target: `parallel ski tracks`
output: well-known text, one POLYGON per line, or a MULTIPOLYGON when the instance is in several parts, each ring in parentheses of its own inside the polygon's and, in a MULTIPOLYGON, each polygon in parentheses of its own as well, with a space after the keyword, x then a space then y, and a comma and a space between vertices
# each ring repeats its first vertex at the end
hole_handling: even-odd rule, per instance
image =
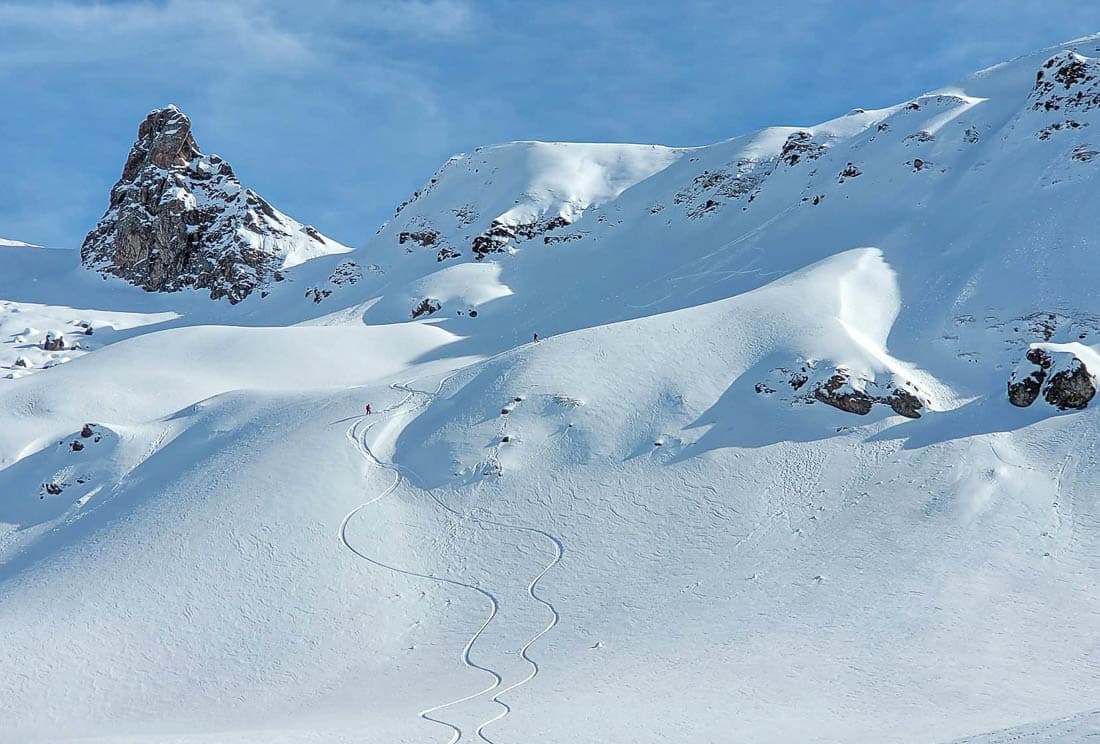
POLYGON ((348 536, 348 527, 351 521, 369 507, 392 494, 406 477, 401 465, 379 459, 365 441, 366 433, 378 423, 421 410, 436 398, 453 374, 441 379, 435 391, 415 389, 406 384, 393 384, 390 388, 407 393, 399 402, 377 413, 391 415, 380 418, 363 427, 366 417, 361 417, 348 428, 347 435, 362 455, 378 468, 393 473, 393 481, 377 495, 353 509, 342 520, 339 530, 340 539, 346 548, 360 558, 376 566, 403 575, 476 592, 488 602, 489 614, 464 646, 461 657, 465 666, 492 676, 492 682, 486 687, 456 699, 423 709, 417 715, 424 720, 446 727, 452 733, 448 744, 456 744, 466 735, 460 727, 435 715, 440 712, 492 693, 490 700, 501 708, 496 714, 478 725, 474 732, 477 739, 488 744, 496 744, 484 730, 506 717, 512 710, 501 697, 531 682, 541 671, 539 664, 530 655, 531 648, 560 622, 560 614, 553 604, 537 592, 538 583, 561 561, 565 548, 559 538, 544 530, 533 527, 508 524, 490 518, 457 511, 438 498, 431 490, 426 491, 436 504, 451 515, 480 525, 522 532, 540 537, 552 546, 553 557, 526 586, 527 595, 550 613, 551 618, 547 625, 525 642, 517 654, 531 667, 529 673, 520 680, 504 687, 503 677, 494 669, 477 663, 472 656, 474 647, 497 617, 501 603, 492 592, 475 584, 407 569, 378 560, 353 544, 348 536), (415 397, 422 397, 422 401, 411 407, 407 406, 415 397))

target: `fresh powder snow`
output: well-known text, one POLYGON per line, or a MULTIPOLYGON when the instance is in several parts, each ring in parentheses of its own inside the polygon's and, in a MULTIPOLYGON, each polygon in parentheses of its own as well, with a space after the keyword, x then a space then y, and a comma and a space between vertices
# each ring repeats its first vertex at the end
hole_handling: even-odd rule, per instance
MULTIPOLYGON (((227 222, 202 249, 230 261, 210 273, 219 284, 148 280, 149 261, 101 274, 102 257, 0 240, 0 743, 239 744, 530 742, 887 742, 901 744, 1086 741, 1100 732, 1100 470, 1096 388, 1100 351, 1095 197, 1100 169, 1100 37, 1088 37, 1013 60, 886 109, 858 110, 819 125, 774 127, 703 147, 515 142, 455 155, 356 250, 328 241, 253 196, 246 202, 230 170, 217 190, 200 169, 225 163, 202 154, 166 165, 140 160, 182 129, 147 129, 136 145, 146 183, 176 183, 163 196, 180 210, 212 208, 227 222), (293 234, 268 256, 261 234, 267 228, 293 234)), ((110 208, 98 234, 119 234, 110 208)), ((174 107, 149 119, 186 120, 174 107)))

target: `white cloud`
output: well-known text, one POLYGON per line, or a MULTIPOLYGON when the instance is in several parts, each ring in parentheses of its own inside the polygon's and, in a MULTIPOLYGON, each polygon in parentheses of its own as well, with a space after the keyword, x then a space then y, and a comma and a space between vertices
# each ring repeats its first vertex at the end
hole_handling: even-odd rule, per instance
POLYGON ((428 38, 458 38, 466 35, 473 30, 474 15, 469 5, 458 0, 389 0, 374 4, 366 11, 367 21, 379 30, 391 33, 408 34, 428 38))
POLYGON ((142 56, 151 69, 184 61, 186 65, 204 64, 230 64, 252 66, 298 66, 310 63, 315 58, 302 37, 277 25, 276 20, 258 4, 214 2, 210 0, 170 0, 164 3, 139 2, 122 4, 59 2, 48 4, 0 3, 0 33, 8 50, 0 66, 84 64, 142 56))

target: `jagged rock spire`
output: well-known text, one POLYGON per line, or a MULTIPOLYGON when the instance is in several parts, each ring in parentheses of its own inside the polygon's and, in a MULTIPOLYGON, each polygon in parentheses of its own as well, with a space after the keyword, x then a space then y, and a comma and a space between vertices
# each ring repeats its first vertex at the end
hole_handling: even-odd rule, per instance
POLYGON ((243 188, 228 163, 216 155, 203 155, 192 135, 190 118, 173 105, 150 112, 138 129, 138 138, 129 152, 121 178, 111 191, 109 209, 82 244, 81 254, 84 265, 155 292, 176 291, 186 288, 208 289, 211 299, 227 298, 231 304, 241 301, 256 290, 282 278, 281 269, 319 255, 342 252, 349 249, 281 213, 253 191, 243 188))

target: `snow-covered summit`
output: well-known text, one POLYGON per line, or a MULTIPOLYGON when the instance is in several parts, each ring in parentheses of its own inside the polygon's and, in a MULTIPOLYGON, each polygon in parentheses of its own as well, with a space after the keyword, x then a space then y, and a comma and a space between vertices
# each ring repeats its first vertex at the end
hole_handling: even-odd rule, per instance
POLYGON ((112 274, 149 291, 173 291, 188 287, 209 290, 211 299, 227 298, 233 304, 255 291, 281 279, 281 271, 321 255, 346 252, 351 250, 278 211, 256 193, 241 186, 229 164, 217 155, 203 155, 192 136, 190 119, 174 105, 151 112, 139 127, 138 137, 127 158, 120 181, 112 188, 108 211, 84 241, 80 254, 85 265, 105 274, 112 274))

